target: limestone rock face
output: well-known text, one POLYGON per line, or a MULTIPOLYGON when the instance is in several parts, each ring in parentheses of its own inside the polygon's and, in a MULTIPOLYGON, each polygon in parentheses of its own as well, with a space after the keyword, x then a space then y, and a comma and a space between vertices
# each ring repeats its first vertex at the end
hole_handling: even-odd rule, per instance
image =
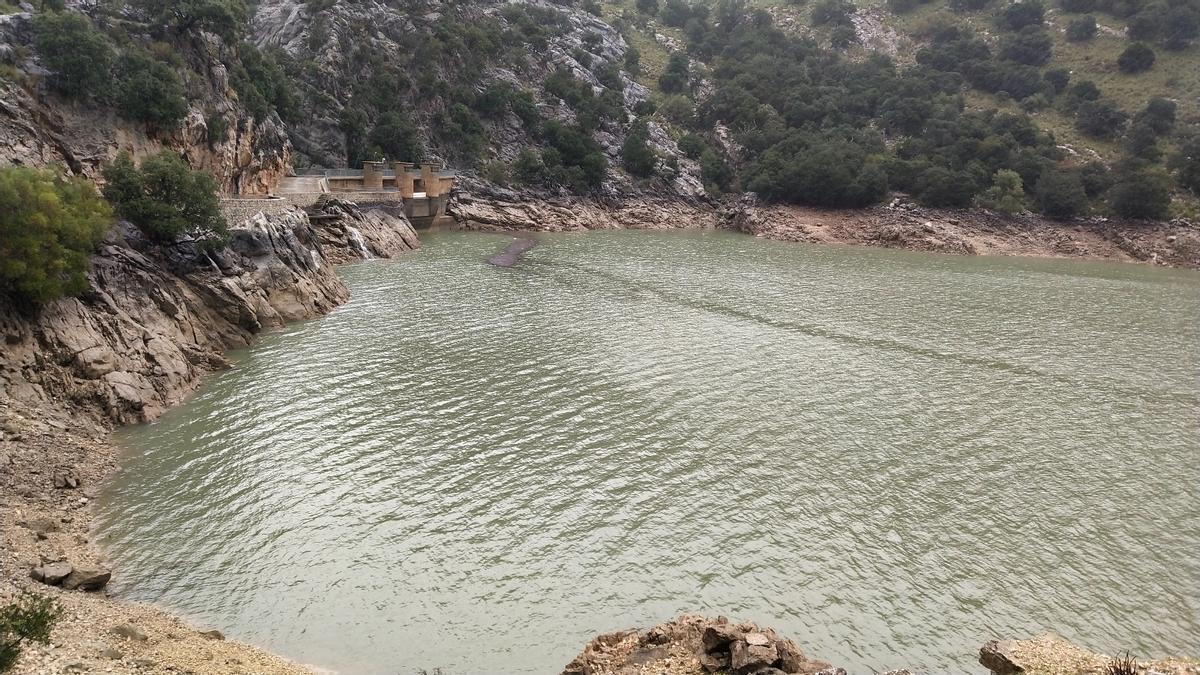
MULTIPOLYGON (((256 216, 233 231, 228 248, 210 252, 186 239, 169 246, 154 246, 127 224, 114 229, 92 261, 90 290, 80 297, 57 300, 32 318, 0 306, 0 333, 6 344, 0 356, 0 398, 26 399, 31 403, 53 399, 91 408, 119 424, 151 420, 189 393, 202 375, 227 364, 222 354, 227 349, 247 346, 254 335, 287 322, 324 314, 347 299, 348 293, 323 251, 329 236, 319 233, 298 208, 272 217, 256 216)), ((53 474, 56 487, 78 487, 79 479, 67 469, 53 474)))

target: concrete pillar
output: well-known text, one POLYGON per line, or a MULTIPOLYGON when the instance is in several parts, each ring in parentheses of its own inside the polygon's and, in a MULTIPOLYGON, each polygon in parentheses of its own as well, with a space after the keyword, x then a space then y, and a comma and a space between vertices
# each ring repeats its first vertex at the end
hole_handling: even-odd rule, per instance
POLYGON ((384 162, 372 161, 363 161, 363 181, 362 186, 364 190, 381 190, 382 186, 384 166, 384 162))
POLYGON ((405 162, 395 162, 393 165, 396 178, 396 186, 400 193, 402 199, 412 199, 414 190, 414 183, 411 171, 413 164, 405 162))
POLYGON ((432 198, 440 195, 440 183, 438 174, 440 167, 438 164, 430 163, 423 163, 421 166, 421 176, 426 192, 426 197, 432 198))

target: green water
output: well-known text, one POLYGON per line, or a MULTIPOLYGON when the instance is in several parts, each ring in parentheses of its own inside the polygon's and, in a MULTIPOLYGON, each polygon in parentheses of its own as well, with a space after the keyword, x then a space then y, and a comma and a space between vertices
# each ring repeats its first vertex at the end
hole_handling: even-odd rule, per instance
POLYGON ((1050 629, 1090 647, 1145 656, 1197 651, 1200 640, 1200 384, 1200 275, 1141 266, 948 256, 776 243, 728 233, 620 232, 545 236, 520 266, 504 270, 482 262, 510 240, 493 234, 433 233, 419 253, 341 268, 354 299, 334 314, 267 335, 162 421, 123 433, 130 455, 101 500, 99 536, 119 567, 114 589, 123 597, 160 603, 202 623, 305 662, 348 672, 557 673, 593 634, 699 611, 761 621, 796 639, 808 652, 859 673, 906 666, 927 673, 979 672, 973 655, 988 638, 1025 636, 1050 629))

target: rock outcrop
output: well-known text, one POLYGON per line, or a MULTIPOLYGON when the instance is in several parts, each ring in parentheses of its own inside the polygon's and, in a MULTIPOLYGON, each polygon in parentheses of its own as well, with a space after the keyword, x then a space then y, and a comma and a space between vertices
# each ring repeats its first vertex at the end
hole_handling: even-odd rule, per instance
POLYGON ((604 198, 566 197, 501 189, 481 181, 464 179, 456 189, 446 212, 465 229, 492 231, 515 230, 540 231, 576 231, 598 229, 636 229, 715 228, 723 225, 723 217, 707 199, 634 192, 624 196, 604 198))
MULTIPOLYGON (((211 252, 187 240, 168 247, 154 246, 130 225, 116 227, 92 260, 91 289, 81 297, 60 299, 31 318, 12 310, 0 311, 0 333, 6 344, 0 360, 0 396, 34 406, 51 401, 92 408, 118 424, 152 420, 191 391, 202 375, 226 364, 223 351, 248 345, 253 336, 265 329, 328 312, 348 298, 348 292, 331 267, 355 248, 347 233, 360 230, 375 257, 385 257, 418 246, 415 234, 404 216, 360 211, 350 203, 339 202, 337 216, 315 228, 298 208, 269 218, 260 214, 232 230, 228 247, 211 252)), ((65 468, 55 472, 55 487, 78 487, 80 481, 65 468)))
MULTIPOLYGON (((1055 635, 1045 634, 1026 640, 992 640, 983 645, 978 656, 979 663, 995 675, 1015 675, 1019 673, 1027 673, 1031 675, 1052 674, 1102 675, 1111 672, 1109 667, 1114 661, 1113 657, 1085 650, 1055 635)), ((1138 659, 1131 655, 1126 657, 1134 662, 1139 673, 1154 673, 1160 675, 1193 675, 1200 672, 1200 660, 1186 658, 1138 659)))
POLYGON ((774 630, 749 622, 734 624, 724 617, 713 618, 694 614, 685 614, 644 631, 631 630, 597 636, 563 671, 563 675, 590 675, 601 673, 616 675, 633 675, 645 673, 704 674, 717 672, 738 675, 777 675, 781 673, 813 675, 845 675, 845 671, 826 662, 810 659, 793 641, 779 636, 774 630))
POLYGON ((352 202, 330 197, 312 210, 319 225, 317 231, 325 254, 330 263, 339 264, 368 258, 387 258, 404 251, 414 250, 420 247, 419 237, 401 208, 374 208, 364 211, 352 202))

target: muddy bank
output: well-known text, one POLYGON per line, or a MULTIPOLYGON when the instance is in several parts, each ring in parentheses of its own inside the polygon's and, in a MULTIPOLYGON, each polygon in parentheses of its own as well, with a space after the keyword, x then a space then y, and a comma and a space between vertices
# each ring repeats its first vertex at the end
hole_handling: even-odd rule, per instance
POLYGON ((108 600, 103 589, 110 574, 120 575, 89 542, 92 515, 89 506, 103 480, 117 468, 118 449, 108 439, 114 426, 152 420, 192 392, 206 374, 226 366, 225 351, 249 345, 259 332, 326 313, 349 298, 347 289, 334 272, 334 261, 396 255, 420 244, 404 216, 363 212, 341 201, 328 207, 334 216, 312 225, 301 210, 252 219, 233 229, 229 247, 211 253, 186 243, 168 247, 153 246, 129 225, 115 228, 93 259, 89 290, 82 297, 59 300, 32 317, 0 307, 0 469, 0 604, 25 589, 55 595, 67 612, 53 634, 51 647, 31 646, 18 662, 17 673, 96 672, 292 673, 310 670, 253 647, 227 640, 207 627, 191 627, 160 609, 108 600), (100 588, 94 593, 66 589, 80 579, 100 588), (33 569, 39 568, 48 584, 31 579, 33 569))
POLYGON ((829 244, 848 244, 962 255, 1006 255, 1068 258, 1147 263, 1173 267, 1200 269, 1200 228, 1188 222, 1148 223, 1132 221, 1054 221, 1032 215, 1003 215, 976 209, 957 210, 924 208, 896 198, 891 204, 864 209, 838 210, 762 204, 751 197, 722 201, 643 194, 594 199, 509 191, 468 179, 453 198, 448 211, 463 228, 490 231, 574 231, 606 229, 726 228, 774 240, 829 244))

